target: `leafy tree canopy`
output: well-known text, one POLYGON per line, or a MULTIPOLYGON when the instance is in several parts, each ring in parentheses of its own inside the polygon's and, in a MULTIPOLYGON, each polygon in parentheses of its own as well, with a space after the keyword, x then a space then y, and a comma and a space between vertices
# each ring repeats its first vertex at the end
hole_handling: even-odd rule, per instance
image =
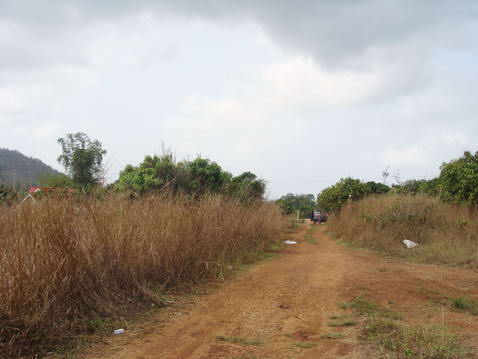
POLYGON ((191 188, 193 192, 202 193, 206 191, 213 192, 219 192, 230 178, 230 174, 223 172, 220 166, 215 162, 198 157, 193 161, 188 164, 191 180, 191 188))
POLYGON ((392 185, 392 192, 402 194, 409 194, 413 195, 422 192, 422 187, 426 185, 427 180, 421 180, 411 179, 399 184, 392 185))
POLYGON ((245 172, 240 175, 233 178, 227 181, 227 193, 231 195, 239 198, 244 201, 255 200, 262 200, 264 196, 266 188, 266 183, 263 179, 258 179, 256 175, 251 172, 245 172))
POLYGON ((121 173, 116 185, 117 190, 128 190, 138 194, 142 195, 148 192, 155 191, 160 189, 167 188, 177 191, 181 191, 188 192, 189 188, 189 176, 186 163, 177 163, 173 154, 166 151, 163 155, 147 156, 139 166, 135 167, 131 165, 127 165, 121 173))
POLYGON ((409 194, 414 195, 419 193, 423 193, 431 195, 438 195, 438 185, 440 181, 438 177, 430 180, 423 179, 419 180, 412 179, 402 183, 393 185, 392 190, 393 193, 402 194, 409 194))
POLYGON ((73 180, 75 182, 83 188, 99 183, 102 178, 104 168, 102 164, 103 158, 106 153, 101 144, 98 140, 92 140, 85 133, 80 132, 73 134, 68 134, 63 138, 57 139, 62 148, 62 153, 57 159, 64 167, 73 180))
POLYGON ((426 194, 434 196, 439 196, 440 178, 438 177, 426 181, 421 185, 419 191, 426 194))
POLYGON ((39 180, 38 181, 40 185, 42 185, 50 187, 73 187, 76 185, 75 184, 72 179, 64 174, 60 173, 59 174, 49 173, 44 173, 39 176, 39 180))
POLYGON ((441 167, 441 172, 439 178, 439 197, 446 202, 459 204, 463 204, 474 207, 478 205, 478 151, 474 154, 467 151, 463 156, 447 163, 443 163, 441 167))
POLYGON ((8 186, 3 184, 0 184, 0 205, 7 203, 7 204, 14 200, 17 195, 17 193, 15 190, 8 186))
POLYGON ((319 208, 327 212, 336 211, 340 209, 348 200, 358 200, 370 193, 369 191, 373 186, 368 186, 359 180, 348 177, 349 178, 344 178, 335 184, 323 190, 318 196, 317 200, 319 208))
POLYGON ((301 216, 306 217, 316 208, 316 204, 315 199, 313 194, 294 194, 290 193, 280 198, 276 202, 282 209, 285 214, 290 214, 295 212, 299 209, 301 216))
POLYGON ((375 182, 373 181, 369 181, 364 184, 366 189, 367 194, 382 194, 387 193, 390 191, 390 187, 382 183, 375 182))
POLYGON ((122 191, 127 190, 140 195, 162 189, 168 189, 174 192, 180 192, 198 195, 211 192, 217 193, 221 192, 238 198, 244 201, 262 199, 264 195, 266 186, 265 181, 258 179, 254 173, 247 172, 235 177, 230 173, 224 170, 215 162, 199 157, 192 161, 176 162, 174 155, 167 151, 161 155, 146 156, 143 162, 137 167, 127 165, 121 173, 119 178, 115 185, 116 189, 122 191))

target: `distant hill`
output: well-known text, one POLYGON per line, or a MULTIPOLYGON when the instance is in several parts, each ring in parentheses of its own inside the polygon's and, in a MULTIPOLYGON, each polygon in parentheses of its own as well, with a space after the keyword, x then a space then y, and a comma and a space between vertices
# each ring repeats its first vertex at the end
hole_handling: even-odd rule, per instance
POLYGON ((34 183, 38 183, 39 176, 44 173, 55 174, 61 173, 42 162, 41 160, 25 156, 21 153, 15 150, 11 150, 3 148, 0 148, 0 183, 9 184, 11 185, 16 184, 22 186, 34 183))

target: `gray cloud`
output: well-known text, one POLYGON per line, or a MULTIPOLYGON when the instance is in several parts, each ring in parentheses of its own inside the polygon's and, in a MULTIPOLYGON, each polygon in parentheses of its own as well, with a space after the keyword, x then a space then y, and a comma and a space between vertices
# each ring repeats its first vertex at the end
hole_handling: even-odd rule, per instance
POLYGON ((49 1, 47 7, 44 2, 22 0, 24 1, 3 1, 0 5, 0 19, 7 21, 16 21, 30 29, 33 35, 58 37, 72 28, 79 28, 93 21, 113 21, 120 17, 129 16, 143 12, 149 12, 164 16, 169 15, 196 17, 214 20, 236 20, 257 22, 274 41, 296 51, 313 57, 320 63, 329 67, 373 66, 377 60, 388 60, 392 57, 401 56, 406 58, 407 54, 403 44, 410 43, 416 52, 424 50, 415 46, 418 41, 422 47, 429 48, 438 45, 448 38, 447 34, 465 26, 478 16, 477 2, 472 0, 425 0, 421 1, 407 0, 402 1, 390 0, 354 0, 338 1, 332 0, 264 1, 206 0, 202 1, 188 0, 165 0, 161 1, 143 0, 132 1, 128 0, 104 1, 83 0, 49 1), (430 33, 437 36, 430 42, 430 33))
POLYGON ((478 49, 477 1, 435 0, 299 0, 295 1, 211 0, 104 0, 6 0, 0 2, 0 144, 54 161, 58 152, 54 139, 65 132, 83 130, 103 140, 116 160, 113 177, 126 162, 139 161, 143 155, 159 149, 159 143, 164 140, 186 155, 205 154, 236 171, 252 169, 271 181, 274 195, 289 191, 316 192, 329 183, 310 180, 333 181, 348 175, 377 180, 387 164, 399 167, 404 177, 435 174, 440 163, 469 148, 478 134, 476 94, 478 81, 475 62, 478 49), (324 155, 314 163, 306 154, 318 148, 324 155), (297 178, 308 181, 293 183, 297 178))
POLYGON ((114 22, 141 14, 148 13, 159 18, 182 17, 218 22, 256 22, 272 40, 289 51, 311 57, 324 68, 333 71, 370 71, 387 69, 390 84, 381 97, 387 97, 417 90, 426 85, 428 80, 426 69, 437 48, 452 47, 460 51, 477 51, 477 47, 471 47, 472 37, 462 31, 471 25, 478 15, 477 1, 431 0, 418 1, 366 0, 355 1, 311 0, 245 1, 225 0, 221 1, 213 0, 198 1, 192 0, 135 0, 98 1, 88 0, 55 0, 45 3, 32 0, 0 2, 0 72, 25 70, 66 64, 89 65, 85 53, 91 38, 85 32, 93 24, 114 22))

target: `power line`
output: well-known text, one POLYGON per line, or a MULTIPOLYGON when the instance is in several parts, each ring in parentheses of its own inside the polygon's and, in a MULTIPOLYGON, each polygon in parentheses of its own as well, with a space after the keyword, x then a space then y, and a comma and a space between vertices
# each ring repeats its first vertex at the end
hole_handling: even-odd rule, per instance
POLYGON ((338 180, 270 180, 269 183, 289 183, 306 182, 335 182, 338 180))
MULTIPOLYGON (((299 179, 295 180, 268 180, 268 183, 304 183, 325 182, 331 182, 335 183, 339 181, 340 180, 334 179, 335 180, 327 179, 299 179)), ((427 179, 436 177, 437 176, 423 175, 425 176, 404 177, 400 177, 400 180, 404 180, 421 179, 427 179)), ((379 179, 373 179, 361 180, 365 182, 369 181, 382 182, 383 182, 383 178, 379 179)))

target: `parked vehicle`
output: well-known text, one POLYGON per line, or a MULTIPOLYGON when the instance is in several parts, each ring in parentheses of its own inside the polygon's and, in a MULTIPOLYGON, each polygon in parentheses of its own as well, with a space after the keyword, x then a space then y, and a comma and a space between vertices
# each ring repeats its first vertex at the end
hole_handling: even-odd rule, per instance
POLYGON ((327 222, 327 216, 326 214, 319 211, 314 211, 313 216, 311 219, 314 223, 314 224, 317 223, 327 222))

